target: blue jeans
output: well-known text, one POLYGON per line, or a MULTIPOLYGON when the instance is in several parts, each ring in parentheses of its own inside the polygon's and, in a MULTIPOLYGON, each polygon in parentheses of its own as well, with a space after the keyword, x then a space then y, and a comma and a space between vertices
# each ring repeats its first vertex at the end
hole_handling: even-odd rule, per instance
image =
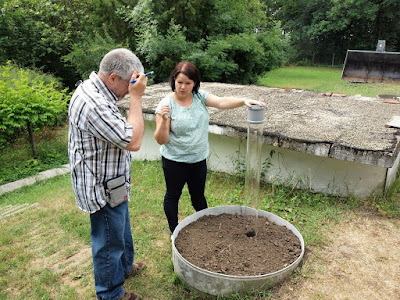
POLYGON ((171 233, 172 233, 178 224, 178 206, 180 197, 185 183, 187 183, 190 196, 193 208, 197 211, 207 208, 207 202, 204 194, 207 170, 206 160, 195 163, 186 163, 169 160, 162 156, 162 164, 167 190, 164 197, 164 209, 168 222, 171 233))
POLYGON ((128 201, 127 201, 113 208, 107 205, 98 211, 90 215, 91 225, 91 231, 92 251, 95 285, 96 293, 98 299, 117 299, 123 295, 124 291, 122 287, 124 283, 124 275, 130 272, 132 268, 134 259, 134 252, 133 243, 130 225, 130 219, 128 207, 128 201))

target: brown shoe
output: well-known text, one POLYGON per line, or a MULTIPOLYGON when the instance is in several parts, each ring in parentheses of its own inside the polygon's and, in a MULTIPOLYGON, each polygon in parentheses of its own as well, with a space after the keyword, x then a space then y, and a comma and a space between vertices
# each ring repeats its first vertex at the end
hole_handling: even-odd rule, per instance
POLYGON ((141 300, 142 298, 138 294, 131 292, 126 292, 125 290, 124 294, 117 300, 141 300))
POLYGON ((133 266, 132 270, 129 273, 125 274, 125 279, 138 275, 146 266, 144 262, 137 262, 139 263, 134 263, 133 266))

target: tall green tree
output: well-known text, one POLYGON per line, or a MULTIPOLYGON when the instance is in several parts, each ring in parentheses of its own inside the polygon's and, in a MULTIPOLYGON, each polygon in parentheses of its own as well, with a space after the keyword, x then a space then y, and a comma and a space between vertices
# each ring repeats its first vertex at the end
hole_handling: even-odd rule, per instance
POLYGON ((143 56, 146 63, 154 68, 156 72, 156 81, 165 81, 175 64, 180 61, 186 59, 193 61, 199 68, 203 76, 203 80, 248 83, 254 83, 258 74, 269 69, 280 65, 283 48, 280 38, 280 34, 275 25, 268 22, 263 5, 257 0, 180 0, 176 1, 164 0, 139 0, 134 9, 126 13, 125 17, 135 30, 139 54, 143 56))
POLYGON ((267 24, 264 13, 262 4, 258 1, 250 0, 245 1, 241 0, 152 0, 152 7, 156 21, 159 25, 160 33, 165 33, 169 26, 169 22, 172 18, 175 22, 186 29, 185 35, 190 42, 196 42, 201 39, 205 39, 210 36, 220 35, 235 34, 241 33, 248 30, 252 31, 257 27, 265 27, 267 24))
MULTIPOLYGON (((76 66, 64 58, 80 45, 98 47, 89 42, 93 40, 107 40, 111 45, 120 44, 128 45, 130 40, 134 41, 129 27, 119 13, 120 10, 124 10, 128 5, 135 5, 136 1, 116 0, 89 0, 85 1, 73 0, 11 0, 2 2, 0 17, 0 64, 10 60, 24 67, 37 68, 55 75, 63 79, 64 84, 72 89, 82 73, 77 71, 76 66)), ((105 55, 104 51, 99 51, 101 55, 105 55)), ((109 47, 105 47, 105 52, 109 47)))
POLYGON ((95 32, 95 34, 107 39, 112 38, 115 43, 125 44, 135 48, 135 42, 134 33, 135 29, 130 27, 126 19, 124 18, 125 12, 131 10, 137 4, 138 0, 91 0, 90 12, 91 24, 91 28, 90 32, 95 32))
POLYGON ((145 63, 145 67, 156 71, 155 81, 164 81, 175 64, 183 59, 194 59, 202 69, 205 79, 210 80, 234 81, 239 80, 244 83, 254 82, 257 74, 279 65, 283 50, 279 32, 265 6, 258 0, 90 0, 86 1, 70 0, 11 0, 0 2, 2 9, 0 16, 0 63, 11 60, 22 66, 38 68, 61 77, 67 86, 74 88, 75 82, 85 76, 97 66, 102 56, 113 47, 121 46, 131 48, 145 63))
POLYGON ((286 34, 290 35, 292 50, 291 58, 295 61, 310 61, 324 63, 330 63, 334 53, 337 61, 343 62, 347 49, 368 50, 375 50, 378 40, 387 40, 387 51, 400 51, 400 1, 396 0, 282 0, 266 0, 273 9, 275 19, 280 21, 286 34))
POLYGON ((72 85, 76 80, 76 74, 74 70, 63 62, 62 56, 68 53, 69 49, 73 42, 81 39, 85 36, 85 32, 84 28, 89 28, 90 21, 85 3, 77 0, 62 0, 58 1, 36 0, 11 0, 3 3, 2 12, 0 15, 0 62, 11 60, 22 66, 41 69, 45 72, 50 72, 63 79, 65 84, 72 85))

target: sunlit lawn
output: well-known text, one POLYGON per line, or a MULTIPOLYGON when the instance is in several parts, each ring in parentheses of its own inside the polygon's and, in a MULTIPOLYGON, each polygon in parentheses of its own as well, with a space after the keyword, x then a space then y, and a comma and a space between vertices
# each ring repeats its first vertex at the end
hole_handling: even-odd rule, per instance
POLYGON ((380 94, 389 94, 400 95, 400 84, 376 83, 351 83, 345 80, 341 80, 342 69, 332 68, 306 67, 297 67, 286 67, 273 70, 260 77, 258 81, 258 84, 273 87, 312 90, 322 92, 327 92, 342 93, 350 95, 360 95, 370 97, 375 97, 380 94))
MULTIPOLYGON (((25 212, 0 219, 0 299, 91 299, 94 295, 94 286, 91 260, 89 215, 80 211, 76 206, 68 174, 38 183, 0 196, 0 211, 9 205, 38 204, 25 212)), ((163 209, 163 198, 165 186, 160 161, 153 162, 134 162, 132 172, 135 183, 132 190, 132 200, 129 204, 135 245, 136 259, 147 261, 148 267, 144 274, 126 282, 125 289, 137 291, 147 299, 203 299, 200 295, 188 289, 178 278, 173 270, 170 235, 163 209)), ((316 247, 325 241, 323 228, 346 217, 346 211, 354 209, 359 203, 353 199, 329 197, 304 191, 297 191, 278 186, 262 186, 260 191, 261 209, 277 214, 290 222, 299 229, 308 247, 316 247)), ((234 176, 210 172, 206 187, 206 196, 210 207, 221 205, 244 205, 243 188, 245 179, 234 176)), ((193 213, 186 187, 180 201, 180 220, 193 213)), ((219 299, 254 299, 252 296, 246 297, 231 296, 219 299)), ((300 269, 293 277, 302 276, 300 269)), ((273 289, 266 293, 273 293, 273 289)))

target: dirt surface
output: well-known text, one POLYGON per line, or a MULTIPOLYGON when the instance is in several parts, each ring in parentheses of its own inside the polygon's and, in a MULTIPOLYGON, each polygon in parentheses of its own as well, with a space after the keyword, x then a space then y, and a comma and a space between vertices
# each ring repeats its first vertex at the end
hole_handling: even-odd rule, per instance
MULTIPOLYGON (((383 300, 400 300, 400 220, 386 218, 372 213, 360 212, 348 212, 345 219, 340 219, 336 222, 329 222, 324 225, 324 242, 314 246, 306 245, 306 251, 300 267, 281 284, 275 287, 266 296, 255 296, 253 300, 350 300, 354 299, 383 300)), ((20 222, 26 218, 32 219, 32 225, 27 232, 27 236, 19 246, 24 253, 24 257, 34 257, 27 265, 27 269, 34 274, 39 274, 63 270, 60 286, 65 285, 73 289, 84 299, 96 299, 87 295, 93 294, 94 280, 92 274, 91 255, 90 246, 84 245, 75 241, 65 245, 64 234, 57 226, 50 230, 35 218, 38 209, 44 210, 60 204, 56 202, 44 205, 36 205, 15 215, 8 216, 0 221, 9 222, 10 226, 20 226, 20 222), (50 247, 55 247, 55 253, 49 256, 44 254, 49 252, 50 247)), ((170 235, 164 235, 156 241, 157 245, 155 252, 150 252, 146 259, 148 263, 147 280, 160 280, 161 276, 172 276, 170 272, 160 275, 157 268, 159 256, 157 252, 168 251, 170 243, 170 235)), ((11 281, 7 287, 7 292, 15 299, 25 299, 20 290, 11 281)), ((150 300, 169 300, 160 298, 153 289, 143 298, 150 300)), ((69 205, 74 206, 73 201, 68 201, 69 205)), ((1 215, 5 208, 0 208, 1 215)), ((7 244, 2 247, 11 247, 7 244)))
POLYGON ((387 300, 400 299, 400 220, 381 217, 371 213, 359 212, 357 213, 349 213, 347 219, 338 223, 328 225, 324 233, 328 239, 324 245, 316 247, 306 247, 306 254, 303 260, 303 264, 298 273, 291 276, 280 286, 276 287, 270 300, 312 300, 316 299, 327 300, 346 300, 350 299, 387 300))
POLYGON ((255 216, 249 216, 226 214, 204 216, 184 227, 179 233, 175 241, 175 245, 180 254, 187 260, 198 267, 214 272, 228 275, 245 276, 253 276, 267 274, 283 269, 295 261, 301 255, 301 246, 299 238, 288 229, 270 222, 265 218, 257 217, 257 226, 255 216))

